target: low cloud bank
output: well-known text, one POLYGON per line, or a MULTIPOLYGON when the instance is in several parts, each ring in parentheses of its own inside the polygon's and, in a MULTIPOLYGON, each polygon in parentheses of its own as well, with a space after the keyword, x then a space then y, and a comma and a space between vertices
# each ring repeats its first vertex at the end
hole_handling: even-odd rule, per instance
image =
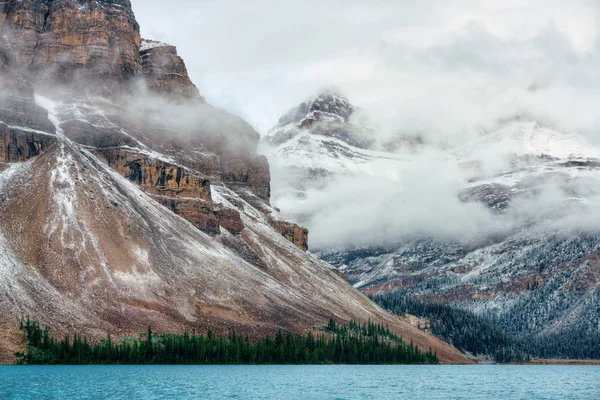
MULTIPOLYGON (((249 3, 227 0, 216 2, 183 1, 166 16, 163 3, 157 0, 132 1, 144 29, 143 36, 176 44, 195 82, 208 101, 243 117, 264 135, 286 111, 325 87, 336 86, 375 124, 376 140, 380 148, 405 137, 420 137, 425 146, 407 162, 387 164, 371 163, 361 173, 336 177, 317 189, 308 188, 304 201, 286 193, 287 179, 274 169, 275 205, 303 222, 310 228, 313 248, 396 241, 412 235, 434 235, 443 239, 468 240, 490 234, 503 234, 541 220, 557 229, 592 229, 598 215, 597 175, 561 178, 555 174, 540 177, 527 188, 516 187, 514 206, 499 215, 478 202, 461 202, 460 195, 474 175, 452 152, 513 120, 532 121, 568 134, 582 134, 592 146, 600 146, 600 4, 590 0, 565 1, 553 0, 510 1, 430 0, 419 2, 404 0, 289 2, 258 1, 249 3)), ((500 148, 491 147, 479 157, 482 167, 479 175, 492 176, 512 166, 500 148)))

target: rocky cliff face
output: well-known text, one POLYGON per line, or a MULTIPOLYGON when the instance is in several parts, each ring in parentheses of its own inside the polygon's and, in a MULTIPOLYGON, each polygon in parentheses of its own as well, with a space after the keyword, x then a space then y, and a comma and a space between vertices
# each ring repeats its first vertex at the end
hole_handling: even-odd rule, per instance
POLYGON ((1 44, 1 50, 3 60, 5 65, 10 65, 22 71, 26 71, 33 62, 39 38, 46 26, 46 19, 49 9, 49 1, 37 1, 33 2, 25 1, 8 1, 0 4, 0 33, 2 37, 1 44))
POLYGON ((165 158, 157 159, 157 155, 138 153, 121 148, 96 149, 95 155, 110 166, 125 178, 135 183, 155 200, 176 214, 187 220, 200 230, 211 235, 219 235, 221 226, 235 236, 242 233, 244 226, 238 211, 222 206, 215 206, 211 196, 211 182, 197 175, 197 171, 190 169, 165 158))
POLYGON ((36 71, 36 79, 42 78, 57 79, 65 81, 71 80, 75 74, 82 74, 82 79, 109 77, 122 81, 141 73, 141 61, 139 50, 141 40, 138 26, 129 0, 117 0, 108 2, 92 0, 76 0, 16 1, 3 2, 0 6, 0 21, 3 21, 1 34, 7 37, 10 45, 7 52, 11 64, 18 69, 36 71))
POLYGON ((271 220, 270 223, 273 228, 278 231, 281 235, 300 249, 304 251, 308 251, 308 229, 305 228, 295 223, 289 221, 271 220))
POLYGON ((33 132, 23 131, 17 128, 12 128, 4 124, 0 124, 0 162, 4 163, 15 162, 21 162, 37 156, 50 147, 55 141, 53 137, 43 134, 33 132))
POLYGON ((197 228, 210 235, 220 235, 221 220, 216 215, 213 204, 199 199, 189 198, 173 198, 162 196, 152 196, 152 198, 169 209, 169 210, 185 219, 197 228))
POLYGON ((147 193, 169 197, 179 197, 196 198, 211 203, 210 181, 194 174, 185 167, 152 157, 151 155, 132 152, 124 149, 103 149, 97 151, 97 154, 119 173, 142 188, 147 193))
POLYGON ((269 164, 267 158, 263 156, 257 156, 250 159, 239 159, 227 160, 222 162, 222 181, 233 187, 249 188, 254 194, 264 201, 269 202, 271 194, 270 185, 270 173, 269 164))
POLYGON ((140 52, 142 63, 142 70, 149 88, 156 92, 173 99, 195 99, 203 101, 198 90, 189 77, 184 61, 178 55, 175 47, 159 42, 147 40, 143 40, 140 52))

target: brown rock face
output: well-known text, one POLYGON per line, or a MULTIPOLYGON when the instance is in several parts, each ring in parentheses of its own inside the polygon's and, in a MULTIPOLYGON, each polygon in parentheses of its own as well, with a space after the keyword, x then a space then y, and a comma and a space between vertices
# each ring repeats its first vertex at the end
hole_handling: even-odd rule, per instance
POLYGON ((158 93, 169 98, 176 99, 194 99, 203 100, 198 90, 189 78, 186 66, 182 58, 178 56, 175 46, 168 45, 161 43, 147 40, 143 40, 140 52, 142 64, 142 70, 149 88, 158 93))
MULTIPOLYGON (((147 193, 151 194, 153 198, 173 212, 192 223, 197 228, 211 235, 219 235, 221 226, 236 236, 240 234, 245 227, 238 211, 222 206, 215 207, 211 197, 211 185, 210 181, 193 174, 190 170, 182 166, 159 160, 148 155, 141 154, 122 148, 108 148, 106 149, 96 149, 95 154, 124 177, 137 184, 147 193)), ((239 182, 247 186, 247 183, 239 182)))
POLYGON ((0 41, 0 47, 5 63, 20 69, 27 69, 32 63, 34 58, 39 36, 45 30, 46 18, 49 8, 49 1, 22 1, 11 0, 0 3, 0 33, 2 37, 0 41))
POLYGON ((155 195, 159 195, 173 198, 177 197, 199 199, 209 202, 211 201, 210 181, 192 174, 182 166, 176 165, 147 156, 129 152, 122 149, 105 149, 98 152, 101 157, 114 169, 123 176, 136 183, 148 193, 155 195))
POLYGON ((247 187, 257 196, 263 200, 269 202, 271 193, 270 184, 270 171, 267 158, 263 156, 258 156, 248 160, 238 158, 222 162, 222 182, 235 187, 247 187))
POLYGON ((193 155, 186 154, 185 150, 179 150, 182 146, 179 144, 173 144, 172 147, 174 150, 170 152, 177 163, 185 166, 199 173, 199 174, 212 182, 219 182, 221 177, 221 169, 219 156, 212 154, 200 154, 196 153, 193 155))
POLYGON ((115 149, 104 149, 96 151, 96 155, 124 177, 135 183, 139 186, 155 200, 176 214, 187 220, 200 230, 211 235, 218 235, 220 231, 220 219, 215 213, 211 197, 210 181, 192 174, 184 167, 156 159, 149 156, 132 152, 121 148, 115 149))
POLYGON ((153 198, 173 212, 190 222, 197 228, 211 235, 218 235, 220 232, 220 221, 216 215, 212 204, 203 200, 187 198, 183 199, 160 196, 153 196, 153 198))
POLYGON ((226 229, 231 233, 235 235, 241 234, 244 229, 244 225, 239 212, 236 210, 224 207, 216 208, 214 212, 218 219, 220 226, 226 229))
POLYGON ((292 243, 301 250, 306 251, 308 250, 308 236, 309 230, 299 225, 292 222, 287 221, 271 220, 270 225, 275 229, 285 238, 292 243))
POLYGON ((56 142, 53 136, 31 132, 15 130, 0 122, 0 162, 22 162, 39 155, 56 142))
POLYGON ((129 0, 98 1, 94 0, 60 0, 24 1, 10 0, 0 5, 1 33, 10 36, 11 51, 8 56, 10 64, 20 69, 49 72, 51 77, 69 81, 75 70, 87 70, 92 72, 87 77, 100 77, 107 76, 122 81, 139 74, 141 70, 141 64, 139 52, 140 40, 139 26, 135 20, 129 0))

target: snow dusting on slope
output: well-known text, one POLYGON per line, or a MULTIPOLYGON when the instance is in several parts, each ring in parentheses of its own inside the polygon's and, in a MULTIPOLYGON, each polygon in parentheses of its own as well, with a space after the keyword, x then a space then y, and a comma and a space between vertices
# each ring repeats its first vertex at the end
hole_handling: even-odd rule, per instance
POLYGON ((140 52, 148 51, 149 50, 160 47, 172 47, 171 45, 157 41, 143 39, 141 43, 140 52))
POLYGON ((283 167, 288 167, 312 169, 321 169, 333 173, 350 172, 358 168, 364 168, 364 164, 376 160, 384 160, 395 161, 401 159, 398 155, 361 149, 350 145, 338 139, 304 132, 278 147, 270 156, 276 165, 283 167))
POLYGON ((471 158, 484 157, 492 153, 519 156, 545 156, 562 159, 569 158, 600 158, 600 151, 589 143, 585 137, 577 134, 567 134, 543 127, 535 122, 517 122, 510 125, 493 133, 484 136, 473 143, 456 150, 456 154, 461 158, 471 158))

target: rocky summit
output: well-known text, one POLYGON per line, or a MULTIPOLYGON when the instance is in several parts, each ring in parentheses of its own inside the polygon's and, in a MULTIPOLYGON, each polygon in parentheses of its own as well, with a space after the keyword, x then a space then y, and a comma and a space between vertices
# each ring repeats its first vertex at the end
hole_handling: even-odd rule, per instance
MULTIPOLYGON (((433 348, 442 362, 466 362, 465 358, 449 345, 384 312, 356 290, 332 267, 308 252, 308 231, 271 207, 271 170, 266 157, 257 154, 259 135, 243 120, 206 103, 188 76, 186 67, 174 46, 142 39, 129 0, 11 0, 0 3, 0 211, 0 359, 7 362, 23 343, 16 319, 28 315, 60 332, 76 332, 99 338, 107 332, 121 336, 140 333, 150 326, 156 331, 175 332, 213 328, 223 333, 233 328, 254 337, 282 329, 300 333, 325 324, 329 318, 380 321, 421 348, 433 348)), ((326 113, 347 114, 341 105, 334 109, 313 104, 315 120, 326 113)))
POLYGON ((329 89, 291 109, 288 113, 281 117, 277 125, 270 130, 266 136, 266 140, 273 145, 279 145, 305 132, 338 139, 360 148, 369 148, 373 142, 373 133, 362 118, 360 109, 352 105, 348 99, 337 90, 329 89))

